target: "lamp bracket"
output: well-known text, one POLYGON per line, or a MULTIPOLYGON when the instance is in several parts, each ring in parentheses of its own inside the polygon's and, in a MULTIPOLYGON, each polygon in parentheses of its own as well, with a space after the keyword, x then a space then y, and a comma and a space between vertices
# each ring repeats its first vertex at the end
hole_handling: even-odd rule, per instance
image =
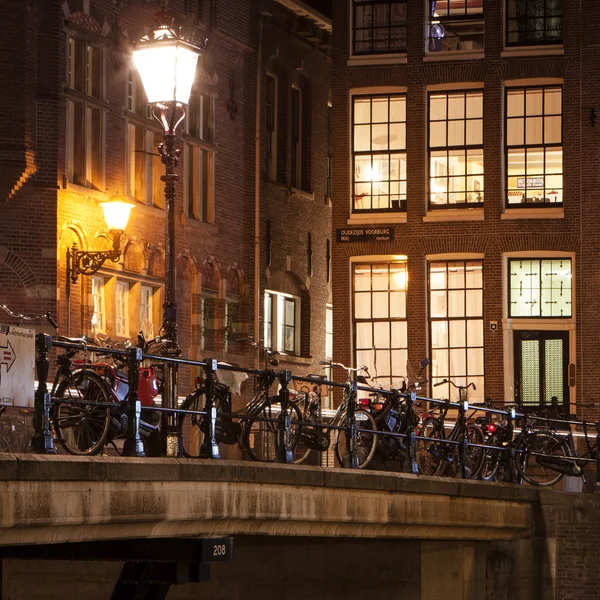
POLYGON ((121 232, 117 230, 111 230, 113 237, 113 249, 102 251, 85 251, 79 250, 75 242, 67 254, 67 278, 70 278, 73 285, 77 282, 79 275, 93 275, 102 267, 107 260, 117 263, 121 257, 120 244, 120 238, 121 232))

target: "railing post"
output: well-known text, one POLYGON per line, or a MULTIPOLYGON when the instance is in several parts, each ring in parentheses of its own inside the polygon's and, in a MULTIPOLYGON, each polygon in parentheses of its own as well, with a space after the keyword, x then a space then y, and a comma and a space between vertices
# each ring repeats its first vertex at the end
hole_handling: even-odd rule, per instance
POLYGON ((280 412, 278 428, 277 452, 276 461, 282 463, 293 463, 293 456, 290 444, 290 440, 291 418, 288 410, 289 400, 289 391, 288 386, 291 379, 291 372, 287 370, 279 372, 278 376, 280 383, 280 389, 279 393, 280 403, 280 412))
POLYGON ((343 467, 348 468, 359 468, 359 463, 356 451, 356 417, 355 412, 357 392, 357 382, 349 382, 346 387, 346 391, 348 400, 347 405, 346 436, 346 452, 344 456, 344 462, 343 467))
POLYGON ((204 438, 200 450, 200 456, 203 458, 216 459, 220 459, 219 447, 216 438, 217 416, 217 412, 214 400, 215 394, 217 363, 217 359, 206 359, 205 374, 205 391, 206 397, 204 410, 207 414, 203 419, 203 430, 204 438))
POLYGON ((507 455, 505 456, 500 455, 505 463, 504 481, 512 483, 514 482, 515 467, 515 450, 512 442, 514 435, 515 408, 510 408, 507 417, 506 438, 505 442, 508 442, 508 451, 503 452, 507 455))
POLYGON ((49 370, 49 362, 48 353, 52 345, 52 339, 50 335, 41 333, 36 336, 36 370, 38 381, 38 388, 35 394, 34 401, 34 434, 32 440, 32 446, 37 453, 48 454, 56 454, 56 450, 50 428, 50 419, 52 403, 52 397, 47 388, 47 381, 49 370))
POLYGON ((123 448, 123 455, 128 456, 145 457, 143 442, 140 436, 139 429, 141 409, 141 403, 138 396, 138 390, 140 373, 139 369, 142 358, 142 349, 134 347, 129 349, 128 364, 128 370, 129 392, 128 397, 125 403, 125 408, 127 416, 127 429, 125 442, 123 448))
POLYGON ((407 424, 405 432, 406 436, 407 460, 407 465, 403 471, 418 475, 418 467, 416 459, 416 440, 414 426, 415 419, 414 416, 414 405, 416 401, 416 391, 411 391, 406 397, 406 422, 407 424))
POLYGON ((595 493, 600 493, 600 421, 596 421, 595 426, 597 431, 597 435, 596 448, 597 449, 596 456, 596 482, 594 488, 595 493))
POLYGON ((465 463, 465 458, 468 452, 468 439, 466 427, 466 413, 468 409, 468 401, 462 399, 459 403, 458 430, 458 441, 459 473, 461 478, 467 478, 467 471, 465 463))

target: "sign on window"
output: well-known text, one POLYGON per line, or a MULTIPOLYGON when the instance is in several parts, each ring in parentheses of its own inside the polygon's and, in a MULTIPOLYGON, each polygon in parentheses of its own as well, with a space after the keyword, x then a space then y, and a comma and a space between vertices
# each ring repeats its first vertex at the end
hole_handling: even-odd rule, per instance
POLYGON ((34 376, 35 350, 34 330, 4 325, 0 325, 0 405, 5 406, 33 407, 35 377, 34 376))
POLYGON ((540 188, 544 188, 544 177, 530 177, 526 178, 522 177, 517 179, 517 188, 521 189, 540 188))

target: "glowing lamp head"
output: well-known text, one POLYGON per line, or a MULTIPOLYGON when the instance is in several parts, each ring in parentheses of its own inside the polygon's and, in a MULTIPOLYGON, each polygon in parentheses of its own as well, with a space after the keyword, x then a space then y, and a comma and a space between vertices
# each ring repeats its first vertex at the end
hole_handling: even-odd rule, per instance
POLYGON ((200 49, 179 37, 173 25, 173 18, 167 13, 159 13, 156 20, 159 24, 151 36, 147 36, 138 42, 133 53, 133 61, 140 75, 149 103, 153 104, 175 102, 182 104, 188 104, 192 86, 194 81, 200 49))
POLYGON ((134 204, 126 201, 118 197, 115 197, 108 201, 100 203, 103 209, 106 223, 109 230, 125 231, 129 218, 131 209, 134 207, 134 204))

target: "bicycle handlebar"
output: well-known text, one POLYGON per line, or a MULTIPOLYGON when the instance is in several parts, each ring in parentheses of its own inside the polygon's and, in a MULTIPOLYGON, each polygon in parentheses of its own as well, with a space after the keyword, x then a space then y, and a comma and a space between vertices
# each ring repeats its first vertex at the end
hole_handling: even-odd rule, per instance
POLYGON ((476 387, 474 383, 475 382, 472 382, 465 386, 461 386, 456 384, 451 380, 447 379, 443 379, 443 380, 439 382, 434 384, 433 387, 437 387, 444 384, 449 383, 459 390, 466 390, 472 387, 474 391, 475 389, 476 391, 476 387))
POLYGON ((368 367, 364 365, 353 368, 354 367, 349 367, 341 363, 334 362, 330 360, 322 360, 318 363, 323 366, 336 367, 342 368, 348 372, 358 372, 365 371, 368 375, 368 367))

